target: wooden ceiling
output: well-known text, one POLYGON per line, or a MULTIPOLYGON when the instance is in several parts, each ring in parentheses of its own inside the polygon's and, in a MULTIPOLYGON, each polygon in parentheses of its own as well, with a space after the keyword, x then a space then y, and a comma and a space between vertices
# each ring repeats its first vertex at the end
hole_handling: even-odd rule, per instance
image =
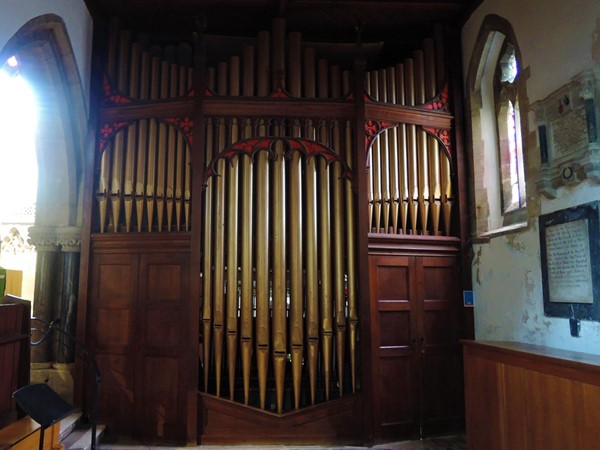
POLYGON ((111 16, 117 16, 132 29, 166 37, 188 35, 197 30, 197 17, 205 17, 206 24, 205 33, 234 36, 255 36, 257 31, 269 29, 273 17, 285 17, 288 30, 301 32, 304 39, 325 42, 354 42, 357 24, 363 26, 363 38, 365 42, 387 41, 412 34, 420 34, 424 28, 429 29, 433 23, 460 25, 481 0, 389 0, 385 1, 365 0, 360 1, 348 0, 85 0, 94 19, 99 20, 111 16))

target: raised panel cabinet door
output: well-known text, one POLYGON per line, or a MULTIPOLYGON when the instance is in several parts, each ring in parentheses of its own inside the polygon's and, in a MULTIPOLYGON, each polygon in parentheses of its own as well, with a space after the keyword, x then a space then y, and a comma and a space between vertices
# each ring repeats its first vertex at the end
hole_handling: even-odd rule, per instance
POLYGON ((186 437, 188 381, 186 375, 190 360, 187 350, 189 308, 191 304, 189 297, 189 255, 175 254, 142 254, 140 258, 137 340, 141 346, 136 358, 136 395, 139 400, 136 405, 136 413, 135 436, 169 440, 184 441, 186 437))
POLYGON ((371 289, 372 345, 374 365, 373 370, 374 435, 377 442, 383 442, 415 433, 418 416, 418 376, 416 360, 417 355, 417 324, 416 319, 417 309, 412 267, 414 263, 414 257, 382 256, 370 255, 369 260, 371 289))
POLYGON ((423 433, 427 435, 459 429, 462 424, 463 410, 463 388, 461 348, 459 342, 460 336, 461 282, 457 257, 415 257, 415 273, 418 291, 421 386, 421 409, 423 433))
POLYGON ((102 376, 102 381, 99 392, 99 421, 110 419, 111 429, 118 434, 131 434, 134 421, 132 413, 136 399, 134 393, 134 363, 137 346, 134 336, 137 292, 138 260, 137 255, 125 254, 96 254, 92 260, 92 276, 87 318, 88 341, 91 351, 95 354, 102 376))

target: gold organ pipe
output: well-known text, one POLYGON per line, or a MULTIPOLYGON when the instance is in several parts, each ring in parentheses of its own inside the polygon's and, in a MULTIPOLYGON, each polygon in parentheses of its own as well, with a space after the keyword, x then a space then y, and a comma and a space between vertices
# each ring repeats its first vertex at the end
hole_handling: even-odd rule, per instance
MULTIPOLYGON (((302 192, 302 162, 299 152, 294 152, 289 162, 289 197, 290 201, 289 212, 289 226, 290 232, 289 236, 290 246, 289 264, 290 278, 290 341, 292 364, 292 373, 295 409, 299 409, 300 403, 301 383, 304 345, 303 344, 303 308, 304 304, 303 275, 303 259, 302 192)), ((290 88, 292 95, 297 96, 300 91, 300 81, 298 76, 297 81, 292 78, 290 88)), ((300 138, 301 132, 299 124, 295 122, 292 129, 292 135, 300 138)))
MULTIPOLYGON (((429 198, 430 187, 429 180, 428 142, 426 133, 420 129, 417 134, 418 138, 418 172, 419 188, 418 192, 419 214, 422 234, 428 234, 429 198)), ((418 50, 414 52, 415 88, 415 100, 417 104, 422 104, 426 102, 425 91, 424 54, 422 50, 418 50)))
MULTIPOLYGON (((441 207, 441 177, 440 150, 437 140, 431 136, 427 136, 427 147, 429 151, 429 169, 430 191, 429 201, 433 235, 439 235, 439 230, 441 207)), ((427 101, 434 98, 436 94, 436 68, 434 42, 433 39, 424 39, 425 86, 425 95, 427 101)))
MULTIPOLYGON (((239 158, 234 158, 232 164, 228 169, 227 227, 227 284, 227 320, 226 324, 229 379, 230 400, 234 399, 235 374, 237 353, 238 333, 238 257, 238 242, 237 238, 238 232, 238 218, 237 214, 238 206, 238 178, 239 158)), ((232 141, 237 141, 237 126, 232 131, 232 141)))
MULTIPOLYGON (((184 169, 186 150, 186 146, 183 134, 177 131, 176 158, 175 191, 175 204, 176 230, 179 231, 182 229, 182 208, 184 204, 184 190, 186 173, 184 169)), ((178 72, 178 96, 181 97, 185 96, 188 88, 188 71, 186 67, 180 66, 178 72)))
MULTIPOLYGON (((186 161, 185 168, 184 197, 185 225, 185 231, 189 231, 190 219, 191 193, 191 166, 190 145, 186 143, 185 144, 186 161)), ((188 68, 188 90, 192 89, 193 83, 193 68, 188 68)))
POLYGON ((246 96, 250 96, 254 95, 254 47, 249 45, 245 45, 243 51, 243 80, 242 95, 246 96))
MULTIPOLYGON (((165 196, 166 200, 167 222, 167 230, 171 232, 172 226, 175 191, 176 160, 177 152, 177 136, 178 132, 176 128, 172 127, 168 127, 167 166, 167 176, 165 196)), ((176 64, 170 64, 169 91, 169 97, 173 98, 177 97, 178 93, 179 70, 176 64)))
MULTIPOLYGON (((97 197, 99 212, 100 230, 101 234, 105 232, 107 216, 107 209, 110 187, 110 182, 113 148, 112 142, 105 147, 101 157, 98 189, 97 193, 97 197)), ((117 18, 111 18, 109 25, 109 37, 108 46, 107 69, 108 75, 111 82, 115 81, 117 73, 117 65, 119 41, 119 22, 117 18)))
MULTIPOLYGON (((273 210, 272 225, 273 261, 272 270, 273 274, 272 283, 272 325, 273 347, 273 363, 275 379, 277 406, 278 413, 283 412, 283 399, 287 350, 286 303, 286 292, 287 288, 286 277, 286 228, 285 213, 286 209, 285 176, 284 147, 282 142, 275 142, 276 160, 272 163, 273 169, 272 176, 273 181, 272 200, 273 210)), ((281 125, 276 127, 276 135, 282 135, 281 125)))
MULTIPOLYGON (((294 152, 291 157, 288 170, 289 176, 289 225, 290 231, 289 235, 290 247, 289 263, 290 279, 290 343, 292 363, 292 376, 295 408, 299 410, 300 404, 304 342, 303 323, 304 292, 303 285, 303 256, 302 197, 302 164, 299 152, 294 152)), ((288 90, 293 97, 301 97, 301 33, 290 33, 289 39, 290 55, 289 59, 288 90)), ((294 122, 292 129, 292 136, 301 137, 301 130, 298 122, 294 122)))
MULTIPOLYGON (((389 233, 390 223, 390 176, 389 153, 390 149, 388 139, 388 130, 384 130, 379 136, 380 160, 381 168, 382 200, 382 216, 383 222, 382 231, 385 233, 389 233)), ((388 94, 387 75, 385 69, 382 69, 377 72, 379 92, 379 101, 388 103, 388 94)))
MULTIPOLYGON (((346 237, 345 237, 347 257, 347 277, 348 299, 349 335, 350 356, 351 366, 352 392, 355 393, 357 388, 357 382, 356 378, 357 368, 357 354, 358 320, 357 295, 356 282, 357 278, 356 267, 354 205, 354 196, 351 183, 344 180, 345 188, 346 214, 346 237)), ((346 121, 345 133, 346 161, 348 167, 352 168, 353 160, 353 152, 352 139, 353 131, 350 121, 346 121)))
POLYGON ((442 199, 443 221, 444 232, 446 236, 450 236, 451 226, 452 202, 453 204, 452 195, 452 185, 450 161, 444 152, 441 156, 442 176, 442 184, 443 188, 442 199))
MULTIPOLYGON (((319 335, 319 297, 318 274, 317 269, 318 265, 317 234, 317 192, 316 163, 315 158, 309 158, 306 162, 305 178, 306 194, 305 240, 304 247, 306 254, 306 309, 307 359, 311 398, 311 404, 315 405, 316 384, 318 359, 319 335)), ((309 125, 307 132, 308 137, 314 133, 309 125)))
MULTIPOLYGON (((153 231, 154 213, 154 208, 156 199, 155 195, 156 175, 157 142, 158 124, 157 119, 149 119, 147 175, 146 182, 146 191, 145 191, 147 211, 148 231, 153 231)), ((155 100, 160 98, 160 59, 153 56, 151 64, 151 76, 150 99, 155 100)))
POLYGON ((99 210, 100 232, 104 233, 106 225, 107 205, 109 186, 109 176, 112 159, 112 142, 106 146, 103 152, 101 158, 99 178, 99 183, 97 195, 99 210))
POLYGON ((272 20, 272 48, 273 52, 272 57, 273 62, 272 69, 272 91, 275 91, 278 87, 286 88, 285 75, 285 19, 279 17, 272 20))
MULTIPOLYGON (((341 168, 339 163, 334 163, 332 169, 332 182, 333 230, 333 291, 336 339, 337 372, 340 398, 344 391, 344 366, 345 346, 346 324, 346 308, 344 278, 344 230, 342 210, 343 205, 342 188, 343 182, 341 168)), ((333 136, 332 141, 332 148, 337 152, 341 153, 342 149, 341 138, 341 131, 339 126, 339 122, 335 121, 332 132, 333 136)), ((335 89, 332 88, 332 92, 336 91, 339 86, 339 78, 337 78, 338 84, 335 89)))
MULTIPOLYGON (((227 209, 227 288, 227 320, 226 324, 229 386, 230 400, 234 400, 235 375, 236 369, 238 338, 238 223, 238 201, 239 187, 238 182, 240 158, 238 157, 233 159, 227 170, 228 174, 227 209)), ((229 68, 229 77, 230 95, 239 97, 239 57, 231 57, 229 68)), ((237 142, 239 133, 237 120, 233 118, 230 131, 231 143, 237 142)))
MULTIPOLYGON (((244 403, 248 406, 249 400, 252 354, 253 338, 253 221, 253 163, 251 158, 246 157, 241 160, 241 201, 242 205, 241 230, 241 346, 244 393, 244 403)), ((243 96, 254 96, 254 48, 250 46, 245 46, 243 56, 243 96)), ((244 128, 244 137, 249 139, 253 134, 249 119, 244 128)))
MULTIPOLYGON (((266 152, 261 152, 257 155, 256 170, 257 181, 256 204, 257 217, 256 224, 256 341, 257 367, 259 386, 260 408, 265 409, 267 374, 268 376, 268 361, 270 349, 269 336, 270 307, 269 302, 270 297, 269 288, 269 223, 268 219, 269 189, 268 179, 269 165, 266 152)), ((261 30, 258 34, 257 69, 257 95, 262 96, 269 95, 269 33, 261 30)), ((265 136, 267 131, 265 122, 261 121, 258 131, 258 136, 265 136)))
MULTIPOLYGON (((123 163, 125 148, 125 135, 123 130, 117 133, 114 139, 112 168, 111 175, 111 199, 112 213, 113 231, 118 232, 122 197, 123 193, 123 163)), ((125 30, 120 32, 119 47, 117 82, 117 88, 122 92, 127 92, 128 84, 128 73, 129 53, 131 37, 131 33, 125 30)))
MULTIPOLYGON (((220 397, 221 381, 221 374, 223 354, 224 320, 225 314, 224 293, 225 269, 225 201, 226 163, 222 158, 217 161, 217 171, 221 176, 217 177, 215 190, 214 229, 213 239, 214 243, 214 259, 213 328, 213 344, 215 364, 216 388, 216 395, 220 397)), ((224 118, 216 120, 216 133, 217 143, 215 151, 215 155, 221 152, 226 147, 226 126, 224 118)), ((217 69, 217 94, 222 95, 227 95, 227 63, 220 62, 217 69)))
POLYGON ((315 48, 309 47, 304 49, 304 96, 307 98, 315 98, 316 94, 316 80, 315 76, 316 72, 315 68, 316 66, 316 61, 315 48))
MULTIPOLYGON (((158 143, 157 166, 156 189, 156 200, 157 214, 158 232, 162 231, 164 214, 165 192, 166 159, 167 155, 167 148, 168 130, 167 125, 163 123, 159 123, 158 130, 158 143)), ((169 95, 169 63, 163 60, 161 67, 160 98, 167 99, 169 95)))
MULTIPOLYGON (((317 196, 316 157, 306 159, 304 176, 305 188, 305 237, 304 248, 306 252, 306 311, 307 359, 311 404, 314 405, 316 400, 316 391, 319 345, 319 305, 317 231, 317 196)), ((308 98, 315 98, 316 93, 315 74, 315 48, 305 48, 304 53, 304 96, 308 98)), ((315 128, 312 121, 307 121, 303 135, 308 139, 315 140, 315 128)))
MULTIPOLYGON (((452 199, 452 186, 450 161, 441 148, 440 150, 441 180, 442 192, 441 196, 443 223, 444 233, 449 236, 451 229, 452 199)), ((435 58, 436 76, 436 82, 437 92, 441 91, 446 81, 444 50, 444 31, 442 25, 435 25, 434 30, 435 58)))
POLYGON ((295 97, 301 97, 301 69, 302 47, 301 34, 297 32, 291 32, 289 35, 289 46, 288 83, 287 88, 290 94, 295 97))
MULTIPOLYGON (((232 56, 230 59, 229 70, 229 96, 240 96, 240 58, 236 56, 232 56)), ((237 138, 235 139, 232 138, 231 142, 233 143, 237 141, 237 138)))
MULTIPOLYGON (((253 212, 252 194, 253 178, 253 164, 251 158, 243 157, 241 163, 241 201, 242 205, 241 228, 241 339, 242 366, 244 391, 244 404, 249 405, 250 375, 252 352, 253 318, 253 249, 252 245, 253 235, 253 222, 252 218, 253 212)), ((250 137, 251 131, 247 125, 244 132, 246 137, 250 137)))
POLYGON ((350 85, 351 81, 351 78, 350 73, 347 69, 342 72, 342 94, 344 97, 348 95, 350 93, 351 89, 350 85))
MULTIPOLYGON (((381 226, 382 197, 381 186, 381 142, 380 138, 376 138, 371 145, 372 163, 371 170, 373 182, 373 197, 374 231, 379 234, 381 226)), ((379 81, 377 72, 375 71, 370 73, 370 80, 371 96, 377 101, 379 101, 379 81)))
POLYGON ((342 95, 342 79, 341 70, 339 65, 332 65, 330 69, 331 77, 331 98, 340 98, 342 95))
POLYGON ((319 158, 318 165, 319 191, 319 234, 320 240, 321 298, 321 321, 322 343, 322 353, 323 367, 325 379, 325 396, 326 400, 330 400, 330 386, 332 363, 333 337, 331 269, 330 270, 331 254, 331 244, 330 240, 331 232, 330 227, 329 202, 330 198, 329 191, 329 176, 325 159, 319 158))
POLYGON ((257 75, 257 96, 267 96, 269 93, 270 75, 270 54, 269 50, 270 42, 270 36, 268 31, 260 31, 258 34, 258 46, 256 66, 257 75))
MULTIPOLYGON (((398 158, 397 129, 390 129, 388 135, 389 173, 390 197, 391 232, 395 234, 399 229, 399 204, 401 203, 399 191, 398 166, 399 165, 398 158)), ((395 67, 386 68, 386 73, 388 92, 388 103, 396 104, 396 80, 395 67)))
POLYGON ((216 88, 216 71, 214 67, 209 67, 211 68, 207 68, 207 85, 210 89, 214 91, 216 88))
MULTIPOLYGON (((203 311, 202 315, 203 327, 204 379, 204 390, 208 392, 208 384, 210 363, 212 328, 212 301, 213 297, 212 284, 212 250, 213 228, 213 185, 215 181, 212 177, 207 180, 207 184, 204 195, 205 195, 204 208, 205 212, 204 223, 204 239, 203 284, 203 311)), ((208 118, 206 128, 206 166, 212 161, 214 141, 212 119, 208 118)))
MULTIPOLYGON (((136 202, 137 231, 141 233, 143 224, 144 202, 144 188, 146 176, 146 163, 148 148, 148 119, 140 119, 138 123, 138 131, 137 154, 135 184, 134 190, 136 202)), ((151 72, 150 68, 151 58, 149 51, 143 51, 141 59, 140 84, 139 98, 146 101, 149 97, 151 72)))
MULTIPOLYGON (((131 221, 133 209, 134 189, 135 164, 137 149, 136 145, 137 129, 137 124, 134 123, 128 127, 127 132, 125 165, 124 188, 124 201, 126 232, 131 231, 131 221)), ((139 84, 141 51, 141 45, 135 42, 131 47, 130 73, 129 82, 129 96, 135 98, 139 96, 139 84)))
MULTIPOLYGON (((407 127, 405 123, 400 123, 396 130, 398 150, 398 172, 399 194, 400 225, 404 234, 408 233, 408 219, 409 191, 408 158, 407 135, 407 127)), ((405 73, 403 64, 397 64, 395 68, 396 82, 396 103, 402 105, 406 105, 405 86, 405 73)))
MULTIPOLYGON (((318 171, 319 191, 318 195, 319 207, 319 240, 320 250, 321 296, 321 322, 322 344, 322 359, 325 382, 325 399, 330 400, 330 385, 332 369, 333 337, 332 301, 331 258, 331 252, 330 205, 330 188, 328 167, 324 158, 319 158, 317 165, 318 171)), ((328 98, 328 77, 323 75, 328 67, 320 60, 318 73, 319 79, 318 93, 320 98, 328 98)), ((319 143, 329 147, 329 132, 326 122, 321 124, 319 132, 319 143)))
MULTIPOLYGON (((256 230, 255 235, 256 243, 256 346, 260 404, 261 409, 265 408, 268 361, 270 348, 269 343, 270 300, 269 283, 269 221, 267 212, 269 203, 269 188, 268 179, 269 165, 266 152, 262 151, 257 154, 256 173, 257 178, 255 198, 256 202, 256 230)), ((266 135, 266 127, 263 121, 259 126, 258 135, 262 136, 266 135)))
MULTIPOLYGON (((222 175, 217 177, 215 190, 214 227, 214 232, 213 236, 214 244, 214 290, 213 297, 214 301, 213 306, 213 334, 216 382, 216 395, 220 397, 221 377, 221 373, 223 353, 224 313, 225 306, 224 302, 225 260, 225 181, 226 167, 224 159, 220 159, 217 164, 217 172, 222 175)), ((217 154, 226 146, 226 132, 224 119, 218 119, 216 124, 217 144, 215 154, 217 154)))
MULTIPOLYGON (((408 182, 408 211, 410 216, 411 234, 417 234, 417 220, 418 206, 419 186, 418 182, 417 131, 415 125, 409 124, 406 125, 407 137, 407 150, 408 182)), ((415 106, 414 77, 414 63, 412 59, 405 59, 404 63, 405 99, 407 106, 415 106)))
POLYGON ((328 62, 325 58, 318 59, 317 74, 318 80, 317 93, 318 97, 324 99, 329 97, 329 71, 328 62))

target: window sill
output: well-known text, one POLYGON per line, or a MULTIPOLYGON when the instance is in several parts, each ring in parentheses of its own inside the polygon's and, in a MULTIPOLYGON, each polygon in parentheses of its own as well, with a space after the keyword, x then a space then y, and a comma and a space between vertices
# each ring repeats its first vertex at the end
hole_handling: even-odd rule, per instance
POLYGON ((507 235, 524 230, 528 228, 528 222, 520 222, 513 224, 509 225, 485 232, 471 238, 471 243, 478 244, 489 243, 490 239, 501 236, 507 235))

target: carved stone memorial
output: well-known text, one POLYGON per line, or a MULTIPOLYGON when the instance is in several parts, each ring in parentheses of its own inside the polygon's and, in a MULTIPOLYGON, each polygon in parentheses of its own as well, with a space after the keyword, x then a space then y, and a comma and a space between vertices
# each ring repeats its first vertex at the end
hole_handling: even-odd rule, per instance
POLYGON ((600 100, 600 67, 595 67, 581 73, 570 82, 557 90, 546 98, 533 104, 532 109, 536 115, 541 156, 541 167, 535 184, 539 192, 549 198, 556 198, 556 188, 576 184, 587 179, 600 184, 600 141, 599 124, 600 114, 598 108, 600 100))

